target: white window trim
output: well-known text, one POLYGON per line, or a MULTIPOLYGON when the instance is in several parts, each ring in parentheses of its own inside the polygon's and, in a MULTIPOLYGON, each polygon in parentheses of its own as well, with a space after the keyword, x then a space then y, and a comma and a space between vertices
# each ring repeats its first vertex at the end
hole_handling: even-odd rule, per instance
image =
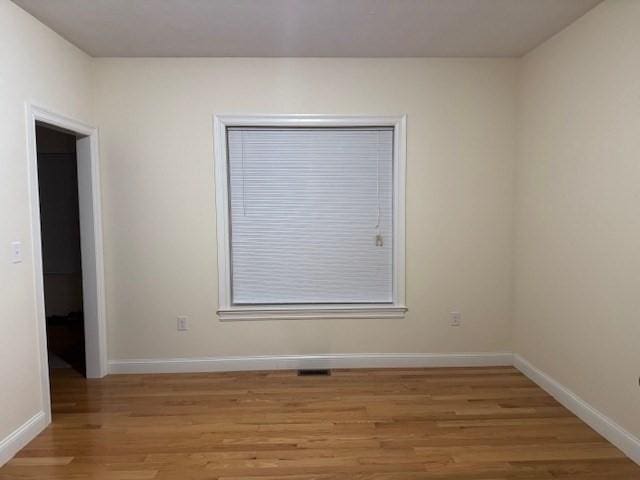
POLYGON ((218 269, 219 307, 217 313, 221 320, 314 319, 372 318, 403 318, 407 309, 405 302, 405 201, 406 169, 406 115, 384 116, 336 115, 297 115, 214 115, 213 122, 214 128, 215 177, 218 254, 218 269), (243 126, 261 126, 284 127, 288 126, 325 127, 352 127, 356 126, 375 127, 394 127, 393 178, 393 233, 394 237, 393 260, 393 303, 380 304, 309 305, 255 306, 233 306, 231 300, 231 281, 229 232, 228 171, 226 131, 228 127, 240 127, 243 126))

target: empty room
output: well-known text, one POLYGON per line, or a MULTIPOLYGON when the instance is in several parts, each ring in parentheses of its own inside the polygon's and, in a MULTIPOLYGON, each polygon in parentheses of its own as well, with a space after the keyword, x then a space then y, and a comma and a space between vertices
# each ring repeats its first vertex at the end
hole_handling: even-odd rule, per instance
POLYGON ((0 0, 0 480, 631 480, 640 476, 640 0, 0 0))

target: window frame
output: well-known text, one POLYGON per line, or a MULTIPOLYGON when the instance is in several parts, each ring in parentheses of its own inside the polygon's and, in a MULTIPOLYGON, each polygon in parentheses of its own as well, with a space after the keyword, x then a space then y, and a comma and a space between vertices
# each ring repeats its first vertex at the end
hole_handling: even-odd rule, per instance
POLYGON ((372 318, 403 318, 407 309, 405 302, 405 200, 406 178, 406 115, 380 116, 358 115, 310 115, 304 114, 282 115, 223 115, 217 114, 213 116, 214 140, 215 192, 217 236, 218 278, 218 307, 217 314, 221 320, 317 319, 372 318), (393 127, 393 279, 393 303, 367 304, 302 304, 237 306, 232 304, 231 293, 230 213, 227 138, 227 127, 393 127))

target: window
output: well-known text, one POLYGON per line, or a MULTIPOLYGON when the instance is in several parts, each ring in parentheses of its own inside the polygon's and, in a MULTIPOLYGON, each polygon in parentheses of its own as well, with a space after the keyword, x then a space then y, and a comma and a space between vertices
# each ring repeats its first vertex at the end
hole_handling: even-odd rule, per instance
POLYGON ((215 116, 215 126, 219 280, 219 315, 223 319, 400 317, 405 313, 404 295, 404 117, 375 117, 262 116, 244 117, 215 116))

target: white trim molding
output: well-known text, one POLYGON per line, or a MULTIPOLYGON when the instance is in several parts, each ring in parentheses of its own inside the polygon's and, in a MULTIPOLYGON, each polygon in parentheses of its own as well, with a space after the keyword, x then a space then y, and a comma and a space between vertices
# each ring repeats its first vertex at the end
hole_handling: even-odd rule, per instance
POLYGON ((406 115, 384 116, 349 115, 213 115, 214 141, 216 206, 218 253, 218 269, 219 307, 217 312, 221 320, 315 319, 376 318, 402 318, 407 310, 405 298, 405 215, 406 153, 406 115), (231 275, 228 176, 227 128, 239 126, 300 127, 392 127, 394 132, 393 173, 393 234, 394 238, 393 259, 393 302, 389 304, 309 305, 257 306, 233 306, 231 295, 231 275))
POLYGON ((513 362, 511 353, 447 353, 443 354, 413 353, 366 353, 350 354, 337 354, 260 356, 211 357, 193 358, 141 359, 132 359, 110 360, 109 365, 110 374, 222 372, 236 371, 291 370, 307 368, 401 368, 424 367, 470 367, 511 366, 513 362))
POLYGON ((40 411, 6 437, 0 441, 0 466, 4 465, 42 431, 48 426, 47 416, 44 411, 40 411))
POLYGON ((309 307, 283 306, 277 308, 263 307, 233 307, 216 311, 221 321, 277 319, 282 320, 323 319, 339 318, 344 319, 403 318, 407 309, 403 306, 383 305, 360 306, 356 305, 334 305, 328 306, 314 305, 309 307))
POLYGON ((95 295, 91 300, 95 314, 91 316, 94 321, 86 321, 89 317, 85 315, 85 337, 86 343, 96 347, 87 352, 87 375, 91 378, 98 378, 106 375, 108 366, 106 340, 106 312, 104 288, 103 239, 102 228, 100 171, 97 128, 56 113, 31 103, 25 103, 27 142, 27 150, 32 257, 36 316, 38 323, 41 385, 44 414, 48 424, 51 418, 50 409, 49 378, 46 336, 46 320, 45 316, 40 217, 37 158, 36 131, 36 123, 40 122, 50 126, 75 135, 88 153, 90 165, 86 165, 88 172, 89 185, 84 186, 91 199, 90 212, 91 224, 81 226, 81 235, 92 240, 92 259, 83 259, 83 269, 93 273, 92 283, 95 295), (90 270, 84 262, 89 260, 92 264, 90 270))
POLYGON ((610 418, 596 409, 569 389, 561 384, 551 377, 534 366, 522 356, 515 354, 514 359, 514 366, 535 383, 545 390, 560 403, 624 453, 635 462, 640 464, 640 440, 610 418))

